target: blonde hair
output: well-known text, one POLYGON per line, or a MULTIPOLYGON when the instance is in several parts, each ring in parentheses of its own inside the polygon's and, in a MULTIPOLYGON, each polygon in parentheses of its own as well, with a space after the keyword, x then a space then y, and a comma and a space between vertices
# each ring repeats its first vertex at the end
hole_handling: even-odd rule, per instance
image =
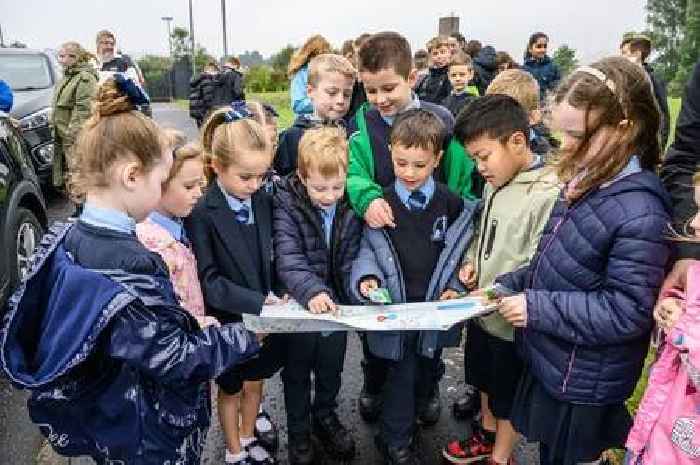
POLYGON ((344 129, 337 127, 322 127, 306 130, 299 143, 297 167, 299 175, 302 179, 306 179, 312 171, 316 171, 326 178, 346 173, 348 168, 348 154, 347 138, 344 129))
POLYGON ((99 46, 100 42, 105 38, 107 37, 112 39, 115 43, 116 45, 116 38, 114 34, 111 31, 107 30, 102 30, 97 33, 96 38, 96 45, 99 46))
POLYGON ((532 112, 539 109, 540 99, 539 85, 532 75, 527 72, 517 69, 508 69, 498 74, 488 87, 486 91, 486 95, 491 95, 498 94, 507 95, 513 98, 528 112, 532 112))
POLYGON ((164 184, 164 188, 177 176, 185 163, 191 160, 199 160, 204 162, 204 154, 200 145, 195 143, 189 143, 182 146, 175 146, 172 151, 173 159, 173 163, 167 179, 164 184))
MULTIPOLYGON (((204 154, 205 175, 208 182, 212 181, 215 175, 213 165, 215 163, 222 167, 227 167, 234 163, 238 151, 242 149, 251 151, 268 152, 272 158, 270 142, 261 123, 252 118, 246 118, 227 123, 227 114, 231 108, 223 107, 213 112, 203 126, 201 134, 201 144, 204 154)), ((246 104, 251 108, 253 101, 246 104)))
POLYGON ((471 69, 473 69, 473 61, 471 56, 462 51, 456 51, 453 55, 450 61, 449 66, 466 66, 471 69))
POLYGON ((167 144, 162 131, 154 121, 135 110, 134 105, 118 89, 114 79, 110 78, 99 87, 96 93, 91 117, 84 123, 73 148, 69 170, 68 188, 75 201, 82 201, 90 190, 109 187, 109 171, 116 162, 128 157, 136 157, 144 172, 148 172, 158 163, 167 144))
POLYGON ((95 59, 95 55, 82 47, 81 44, 75 41, 70 41, 62 44, 60 49, 69 49, 73 51, 76 55, 77 63, 81 64, 90 62, 90 60, 95 59))
POLYGON ((290 78, 313 58, 322 54, 331 52, 331 45, 322 35, 314 35, 308 39, 302 47, 295 52, 290 61, 287 74, 290 78))
POLYGON ((308 84, 314 87, 318 85, 321 80, 323 73, 340 73, 345 77, 355 79, 356 74, 356 70, 350 61, 342 55, 327 53, 318 56, 312 59, 309 64, 308 84))
POLYGON ((430 54, 433 50, 444 46, 449 48, 449 37, 444 35, 438 35, 426 43, 426 48, 430 54))

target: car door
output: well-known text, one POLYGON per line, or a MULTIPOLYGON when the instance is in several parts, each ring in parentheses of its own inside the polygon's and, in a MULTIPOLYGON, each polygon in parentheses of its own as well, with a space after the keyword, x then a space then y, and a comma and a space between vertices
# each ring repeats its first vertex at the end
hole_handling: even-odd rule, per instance
MULTIPOLYGON (((0 117, 0 227, 0 231, 5 231, 5 225, 7 218, 8 202, 11 188, 16 181, 16 175, 14 171, 17 166, 15 161, 11 154, 14 151, 10 148, 14 137, 7 118, 0 117)), ((0 260, 0 302, 4 302, 6 295, 9 282, 9 264, 8 259, 16 252, 7 250, 5 234, 0 234, 0 252, 2 255, 2 260, 0 260)))

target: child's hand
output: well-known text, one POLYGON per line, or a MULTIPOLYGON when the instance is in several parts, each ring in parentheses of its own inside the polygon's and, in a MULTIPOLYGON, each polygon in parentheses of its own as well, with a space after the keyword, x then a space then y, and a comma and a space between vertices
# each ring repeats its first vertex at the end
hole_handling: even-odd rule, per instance
POLYGON ((372 228, 381 228, 387 226, 394 228, 396 227, 394 220, 393 212, 389 204, 383 198, 377 198, 370 203, 365 213, 364 218, 368 225, 372 228))
POLYGON ((458 298, 460 295, 458 292, 452 289, 447 289, 440 295, 439 300, 449 300, 458 298))
POLYGON ((359 287, 360 293, 363 297, 368 298, 371 291, 379 287, 379 282, 374 278, 365 278, 359 283, 359 287))
POLYGON ((221 326, 217 319, 213 317, 209 316, 198 316, 200 317, 196 317, 200 327, 201 328, 203 329, 209 326, 221 327, 219 326, 221 326))
POLYGON ((337 313, 337 307, 336 305, 328 294, 324 292, 318 294, 309 300, 308 304, 309 310, 312 314, 333 313, 337 313))
POLYGON ((654 310, 654 317, 660 327, 665 331, 672 329, 675 325, 683 312, 682 304, 682 300, 672 297, 668 297, 659 301, 654 310))
POLYGON ((467 287, 467 289, 474 289, 477 285, 477 279, 474 265, 470 262, 463 264, 459 271, 459 275, 458 276, 461 283, 467 287))
POLYGON ((512 296, 502 298, 498 311, 504 318, 507 321, 515 327, 520 328, 526 327, 527 323, 527 302, 524 294, 519 294, 512 296))
POLYGON ((265 338, 269 335, 266 333, 255 333, 256 338, 260 345, 263 345, 265 338))

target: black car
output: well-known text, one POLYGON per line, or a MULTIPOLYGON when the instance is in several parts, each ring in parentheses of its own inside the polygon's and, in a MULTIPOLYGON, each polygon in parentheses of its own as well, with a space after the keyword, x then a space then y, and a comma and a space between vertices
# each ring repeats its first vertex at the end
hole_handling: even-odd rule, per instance
POLYGON ((20 125, 24 136, 29 145, 32 162, 35 170, 42 184, 46 184, 50 180, 54 149, 53 138, 51 126, 52 103, 55 85, 62 79, 62 72, 52 52, 27 49, 0 48, 0 76, 11 86, 14 96, 14 104, 10 114, 14 118, 20 121, 20 125))
POLYGON ((28 271, 31 257, 47 226, 47 213, 39 182, 30 159, 28 147, 20 132, 11 122, 7 115, 0 112, 0 250, 2 250, 2 258, 0 262, 0 305, 4 302, 19 281, 28 271))

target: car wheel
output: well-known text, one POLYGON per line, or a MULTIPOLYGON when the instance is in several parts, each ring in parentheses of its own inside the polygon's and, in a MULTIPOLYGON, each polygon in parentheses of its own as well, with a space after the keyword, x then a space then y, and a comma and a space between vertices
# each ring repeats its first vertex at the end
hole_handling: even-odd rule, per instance
POLYGON ((26 208, 18 207, 16 211, 10 232, 11 236, 11 246, 10 250, 13 252, 10 256, 11 261, 10 266, 10 276, 12 288, 26 277, 30 269, 31 258, 43 235, 43 229, 40 223, 34 214, 26 208))

